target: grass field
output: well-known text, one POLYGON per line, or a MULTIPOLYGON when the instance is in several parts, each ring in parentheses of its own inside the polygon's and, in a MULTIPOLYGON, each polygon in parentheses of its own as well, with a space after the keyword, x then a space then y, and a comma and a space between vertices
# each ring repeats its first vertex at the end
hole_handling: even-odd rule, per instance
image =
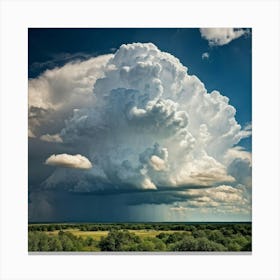
MULTIPOLYGON (((98 241, 103 237, 107 236, 108 232, 109 231, 81 231, 78 229, 66 229, 62 231, 73 233, 76 236, 87 237, 91 237, 96 240, 98 241)), ((130 232, 135 234, 140 237, 155 237, 159 234, 163 232, 164 233, 171 233, 169 234, 176 232, 187 232, 185 231, 179 231, 171 230, 167 231, 161 230, 147 230, 143 229, 145 230, 127 230, 130 232)), ((57 235, 59 231, 60 230, 54 230, 56 231, 51 231, 47 232, 47 234, 52 235, 57 235)))

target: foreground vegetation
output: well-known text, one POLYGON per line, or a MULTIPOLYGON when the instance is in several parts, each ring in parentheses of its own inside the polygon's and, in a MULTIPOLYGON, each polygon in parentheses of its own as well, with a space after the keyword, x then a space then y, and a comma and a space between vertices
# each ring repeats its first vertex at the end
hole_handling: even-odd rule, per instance
POLYGON ((188 224, 178 223, 171 224, 167 223, 127 224, 122 224, 33 224, 28 226, 28 245, 29 251, 130 251, 147 251, 151 252, 156 251, 216 251, 220 252, 227 251, 251 251, 251 223, 216 224, 212 223, 206 224, 188 224))

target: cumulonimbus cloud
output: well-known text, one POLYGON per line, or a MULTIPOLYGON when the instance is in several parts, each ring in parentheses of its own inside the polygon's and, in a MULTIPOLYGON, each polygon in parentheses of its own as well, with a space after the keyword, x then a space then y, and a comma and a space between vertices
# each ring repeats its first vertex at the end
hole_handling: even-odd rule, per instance
POLYGON ((207 40, 210 46, 220 46, 225 45, 229 43, 233 40, 238 38, 246 34, 248 34, 248 30, 239 28, 200 28, 201 37, 207 40))
POLYGON ((65 66, 49 71, 30 81, 30 121, 34 136, 44 130, 43 136, 39 135, 43 141, 61 141, 65 144, 83 148, 91 161, 95 163, 95 167, 72 177, 74 171, 57 169, 44 183, 44 187, 66 186, 69 191, 94 192, 113 190, 162 190, 166 188, 205 188, 227 184, 238 184, 237 169, 246 163, 234 160, 242 153, 232 150, 239 141, 251 134, 250 128, 242 129, 235 119, 236 109, 229 104, 229 99, 217 91, 208 93, 204 85, 196 76, 188 74, 187 69, 179 60, 170 54, 161 51, 152 43, 136 43, 121 46, 115 54, 65 66), (52 131, 47 132, 49 116, 61 121, 61 127, 56 131, 51 127, 52 131), (59 92, 62 87, 64 93, 59 92))
POLYGON ((64 167, 68 168, 81 169, 88 169, 92 168, 92 165, 90 161, 85 157, 79 154, 75 155, 63 154, 59 154, 55 155, 56 154, 52 155, 48 158, 46 159, 45 164, 50 165, 64 167))
MULTIPOLYGON (((93 103, 94 96, 92 95, 93 85, 95 84, 96 80, 102 77, 106 64, 112 55, 109 54, 91 58, 84 61, 80 61, 70 62, 59 68, 58 67, 51 70, 47 70, 37 78, 30 79, 28 83, 28 87, 29 127, 28 135, 33 138, 42 136, 42 134, 49 135, 56 134, 60 131, 64 124, 64 120, 68 118, 72 115, 73 109, 83 107, 93 103)), ((42 137, 41 141, 51 141, 56 140, 52 137, 42 137)))

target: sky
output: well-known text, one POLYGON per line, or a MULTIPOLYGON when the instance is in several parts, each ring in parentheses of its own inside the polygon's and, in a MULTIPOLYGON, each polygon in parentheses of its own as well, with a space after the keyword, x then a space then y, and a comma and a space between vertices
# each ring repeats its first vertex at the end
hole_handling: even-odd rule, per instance
POLYGON ((252 127, 251 123, 252 107, 251 77, 252 73, 252 31, 247 28, 155 28, 37 29, 31 28, 28 33, 28 114, 29 118, 28 139, 28 203, 29 222, 134 222, 251 221, 252 167, 251 147, 252 127))

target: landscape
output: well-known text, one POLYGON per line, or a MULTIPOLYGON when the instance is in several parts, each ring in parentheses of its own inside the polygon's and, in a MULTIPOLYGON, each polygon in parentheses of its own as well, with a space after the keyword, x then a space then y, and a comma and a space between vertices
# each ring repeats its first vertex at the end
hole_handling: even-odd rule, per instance
POLYGON ((45 252, 51 251, 55 252, 60 251, 97 252, 101 251, 120 252, 134 251, 139 252, 168 252, 191 251, 205 252, 209 251, 224 252, 230 252, 251 251, 252 247, 251 242, 251 223, 195 223, 191 224, 179 223, 117 223, 107 224, 101 223, 99 224, 37 224, 29 225, 28 232, 28 247, 30 252, 42 251, 45 252))
POLYGON ((28 252, 39 254, 46 252, 144 252, 235 252, 244 253, 253 251, 252 244, 252 30, 248 28, 201 28, 28 28, 28 191, 28 252))

